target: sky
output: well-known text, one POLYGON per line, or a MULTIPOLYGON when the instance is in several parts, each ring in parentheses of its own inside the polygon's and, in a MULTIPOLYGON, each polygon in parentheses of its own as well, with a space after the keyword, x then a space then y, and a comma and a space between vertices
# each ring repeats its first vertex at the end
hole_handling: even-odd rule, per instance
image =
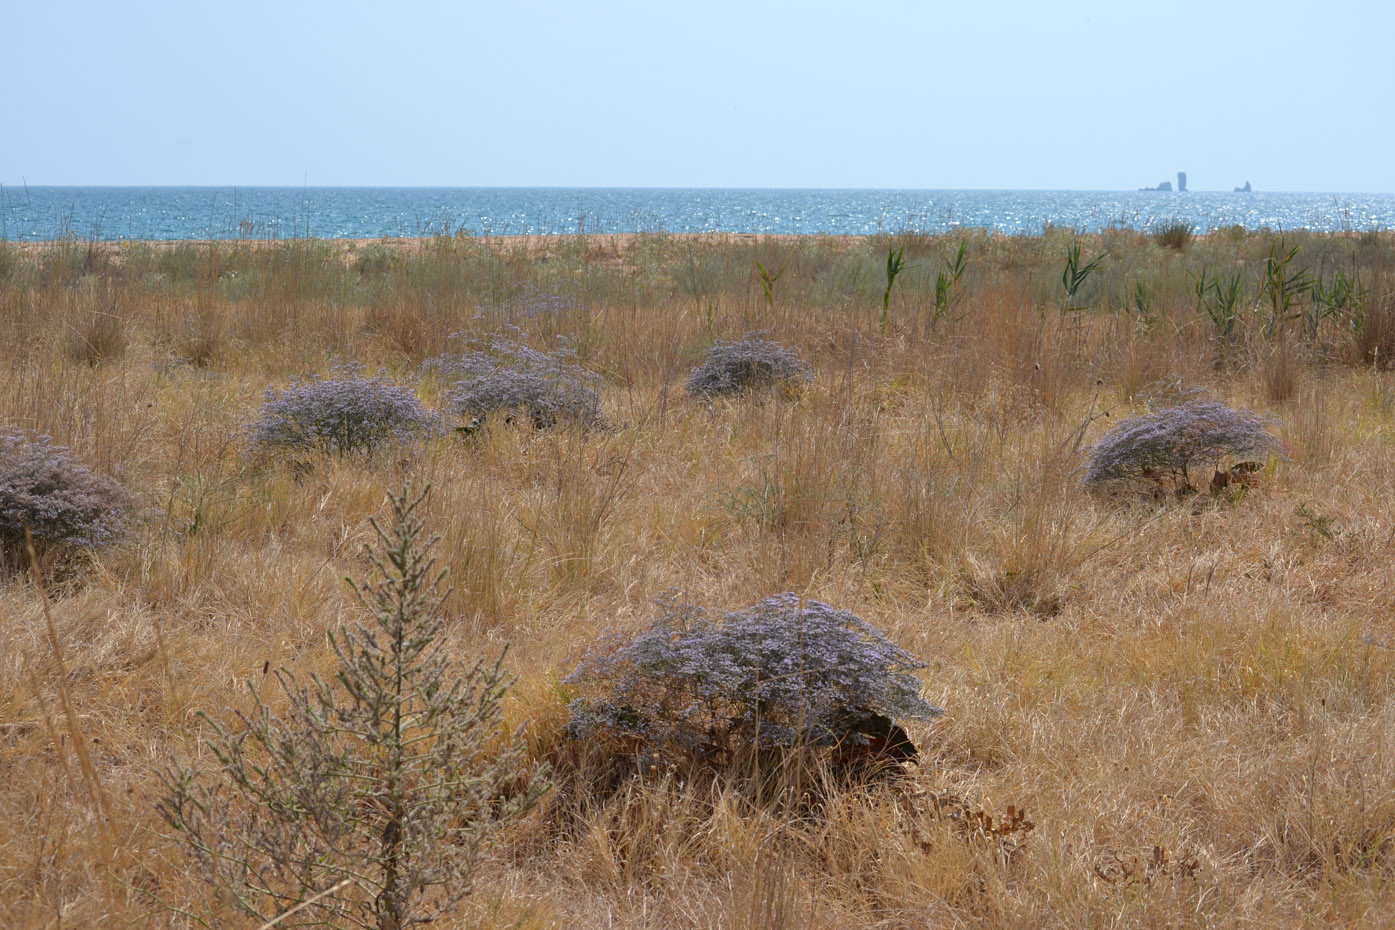
POLYGON ((595 0, 332 2, 241 0, 236 3, 57 0, 17 0, 0 8, 0 185, 567 186, 1129 190, 1187 173, 1192 190, 1228 190, 1249 180, 1258 191, 1395 192, 1395 69, 1388 65, 1395 7, 1389 0, 1175 2, 998 0, 855 3, 775 0, 595 0))

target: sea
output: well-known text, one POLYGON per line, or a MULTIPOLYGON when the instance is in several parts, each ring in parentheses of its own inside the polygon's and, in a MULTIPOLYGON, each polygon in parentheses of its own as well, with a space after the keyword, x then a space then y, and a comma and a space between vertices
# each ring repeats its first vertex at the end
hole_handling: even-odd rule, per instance
POLYGON ((1201 232, 1234 225, 1253 230, 1367 231, 1395 229, 1395 193, 931 190, 552 188, 305 187, 66 187, 0 185, 0 241, 37 241, 71 238, 98 240, 165 240, 335 238, 387 238, 445 235, 485 236, 586 233, 732 233, 861 235, 909 233, 936 234, 962 229, 985 229, 1007 234, 1036 234, 1055 226, 1090 232, 1119 227, 1146 230, 1165 222, 1182 220, 1201 232))

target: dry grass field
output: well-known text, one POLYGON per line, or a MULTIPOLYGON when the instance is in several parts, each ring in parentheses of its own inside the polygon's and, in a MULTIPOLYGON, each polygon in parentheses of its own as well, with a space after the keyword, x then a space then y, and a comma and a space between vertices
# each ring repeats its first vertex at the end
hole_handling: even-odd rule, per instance
MULTIPOLYGON (((41 589, 13 566, 0 582, 0 927, 190 927, 198 882, 155 807, 171 762, 213 769, 202 712, 230 725, 270 667, 333 674, 329 631, 361 614, 344 577, 364 577, 370 524, 404 481, 433 487, 426 514, 453 589, 446 603, 448 648, 464 662, 508 651, 517 680, 505 710, 538 760, 566 761, 567 675, 601 632, 643 625, 658 593, 678 588, 713 608, 735 610, 785 590, 855 611, 923 660, 925 697, 948 713, 910 729, 923 758, 903 780, 830 792, 814 815, 761 807, 742 794, 651 772, 604 794, 557 790, 484 856, 474 893, 442 928, 1395 927, 1395 324, 1395 236, 1215 232, 1166 246, 1149 233, 1048 230, 1035 238, 968 234, 962 278, 935 293, 961 242, 957 237, 810 238, 578 237, 512 242, 444 238, 413 243, 239 242, 204 244, 0 243, 0 426, 46 434, 139 495, 144 519, 126 544, 69 565, 41 589), (413 386, 437 408, 446 387, 419 368, 463 335, 507 332, 547 350, 567 336, 585 367, 601 376, 608 430, 545 429, 490 420, 480 432, 295 467, 246 443, 266 390, 349 359, 413 386), (1166 405, 1188 388, 1276 418, 1283 449, 1245 493, 1092 493, 1080 481, 1087 448, 1125 415, 1166 405), (815 374, 805 389, 697 402, 683 384, 710 344, 755 330, 798 350, 815 374), (1241 284, 1229 313, 1195 292, 1200 277, 1241 284), (1101 263, 1068 295, 1070 248, 1101 263), (887 252, 898 247, 906 263, 885 304, 887 252), (1330 296, 1340 274, 1357 288, 1346 303, 1330 296)), ((216 926, 255 926, 225 913, 216 926)))

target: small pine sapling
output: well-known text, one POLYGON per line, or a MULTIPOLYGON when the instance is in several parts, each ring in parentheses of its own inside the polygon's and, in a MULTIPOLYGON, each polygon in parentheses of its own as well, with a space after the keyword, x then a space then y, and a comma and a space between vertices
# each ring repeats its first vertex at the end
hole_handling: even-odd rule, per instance
POLYGON ((396 930, 431 922, 454 908, 470 892, 478 855, 498 830, 533 806, 546 788, 543 772, 529 765, 519 735, 502 732, 500 704, 511 682, 499 659, 459 668, 443 652, 440 584, 446 572, 436 568, 420 511, 425 497, 405 491, 391 497, 392 522, 385 529, 374 522, 379 544, 370 553, 376 581, 354 588, 369 618, 330 637, 340 668, 333 682, 312 675, 307 684, 285 669, 275 675, 290 705, 285 715, 277 715, 253 687, 253 709, 230 729, 204 715, 219 770, 211 783, 185 767, 166 774, 166 794, 157 806, 213 894, 205 927, 219 926, 229 910, 267 925, 351 927, 396 930))

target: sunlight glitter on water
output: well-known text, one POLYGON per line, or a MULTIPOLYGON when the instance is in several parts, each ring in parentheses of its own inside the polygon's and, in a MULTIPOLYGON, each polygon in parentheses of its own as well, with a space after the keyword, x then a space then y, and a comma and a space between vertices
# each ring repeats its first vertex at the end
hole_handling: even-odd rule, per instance
POLYGON ((984 228, 1008 234, 1036 234, 1050 226, 1092 231, 1113 227, 1147 229, 1164 220, 1186 220, 1201 231, 1238 224, 1248 229, 1342 231, 1395 228, 1395 194, 1168 192, 499 188, 309 188, 31 187, 24 190, 0 187, 0 240, 43 240, 71 236, 96 239, 369 238, 451 234, 480 235, 653 232, 707 232, 852 235, 941 232, 961 228, 984 228))

